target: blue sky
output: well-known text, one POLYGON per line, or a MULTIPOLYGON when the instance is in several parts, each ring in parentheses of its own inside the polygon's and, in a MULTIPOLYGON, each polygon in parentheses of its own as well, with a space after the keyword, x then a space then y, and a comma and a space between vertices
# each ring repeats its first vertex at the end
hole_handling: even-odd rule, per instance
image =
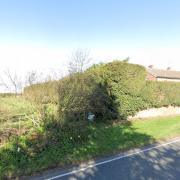
POLYGON ((59 67, 64 68, 69 55, 74 50, 80 48, 85 48, 89 49, 95 62, 104 61, 108 61, 114 59, 130 57, 130 62, 142 64, 146 66, 153 63, 156 67, 163 68, 167 66, 171 66, 175 69, 180 69, 180 7, 180 0, 0 0, 0 57, 1 65, 0 70, 7 67, 14 69, 18 72, 25 71, 29 69, 37 68, 41 69, 46 68, 55 68, 59 67))
POLYGON ((180 17, 180 0, 125 0, 61 0, 0 0, 0 38, 3 43, 24 43, 41 44, 58 47, 68 47, 81 46, 85 47, 122 46, 133 46, 133 44, 140 46, 159 46, 157 45, 169 46, 169 44, 174 46, 179 45, 180 35, 180 25, 179 21, 180 17))

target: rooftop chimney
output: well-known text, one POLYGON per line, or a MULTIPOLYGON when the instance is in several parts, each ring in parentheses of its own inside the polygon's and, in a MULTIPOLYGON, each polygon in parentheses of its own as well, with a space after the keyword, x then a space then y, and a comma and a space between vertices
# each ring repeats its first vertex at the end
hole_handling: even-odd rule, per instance
POLYGON ((153 65, 149 65, 148 68, 153 69, 154 66, 153 65))

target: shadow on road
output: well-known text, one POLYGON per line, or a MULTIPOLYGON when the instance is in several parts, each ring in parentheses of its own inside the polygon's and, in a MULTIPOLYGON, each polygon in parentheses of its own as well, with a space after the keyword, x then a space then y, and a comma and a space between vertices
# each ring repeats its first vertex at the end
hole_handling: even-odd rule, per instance
POLYGON ((143 153, 138 154, 130 157, 124 158, 120 160, 115 161, 88 169, 86 171, 82 171, 73 175, 64 177, 60 179, 77 180, 92 180, 90 179, 97 180, 128 180, 135 180, 133 179, 142 180, 148 180, 146 179, 152 180, 157 179, 162 180, 169 179, 167 180, 172 180, 179 179, 180 175, 180 144, 176 143, 176 144, 165 146, 167 147, 162 147, 158 149, 154 149, 150 151, 143 153))

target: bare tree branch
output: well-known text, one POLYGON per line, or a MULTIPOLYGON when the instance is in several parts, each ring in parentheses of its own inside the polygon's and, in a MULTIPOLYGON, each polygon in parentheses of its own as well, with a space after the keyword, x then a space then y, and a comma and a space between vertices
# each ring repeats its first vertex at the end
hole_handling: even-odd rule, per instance
POLYGON ((76 52, 72 54, 71 61, 69 63, 69 73, 71 74, 79 72, 83 72, 88 66, 91 60, 91 59, 89 55, 89 51, 80 49, 76 51, 76 52))
POLYGON ((1 76, 0 79, 0 86, 2 87, 6 87, 4 88, 9 89, 9 87, 7 83, 6 84, 4 80, 1 76))
POLYGON ((19 78, 15 72, 14 74, 12 73, 8 70, 7 70, 5 71, 4 72, 4 76, 6 80, 6 83, 5 81, 2 77, 0 78, 1 84, 0 82, 1 86, 3 86, 7 89, 12 90, 13 88, 13 90, 16 95, 20 92, 22 91, 22 82, 20 78, 20 76, 19 78))
POLYGON ((37 83, 38 79, 38 76, 36 71, 29 71, 26 76, 26 81, 25 79, 26 82, 25 83, 29 86, 33 85, 33 84, 37 83))

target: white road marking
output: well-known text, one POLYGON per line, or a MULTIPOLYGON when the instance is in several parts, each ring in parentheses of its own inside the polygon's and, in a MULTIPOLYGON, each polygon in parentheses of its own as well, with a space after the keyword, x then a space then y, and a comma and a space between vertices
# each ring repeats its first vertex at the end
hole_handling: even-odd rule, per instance
POLYGON ((176 139, 170 142, 165 143, 152 147, 142 150, 132 153, 130 153, 126 155, 121 156, 107 160, 94 164, 87 166, 86 167, 75 170, 62 174, 46 179, 48 180, 52 180, 63 177, 74 174, 76 174, 76 173, 84 171, 90 168, 91 168, 102 165, 103 164, 109 163, 114 161, 122 159, 128 157, 142 153, 155 149, 157 149, 161 147, 162 147, 178 142, 180 142, 180 141, 179 137, 178 139, 176 139))

